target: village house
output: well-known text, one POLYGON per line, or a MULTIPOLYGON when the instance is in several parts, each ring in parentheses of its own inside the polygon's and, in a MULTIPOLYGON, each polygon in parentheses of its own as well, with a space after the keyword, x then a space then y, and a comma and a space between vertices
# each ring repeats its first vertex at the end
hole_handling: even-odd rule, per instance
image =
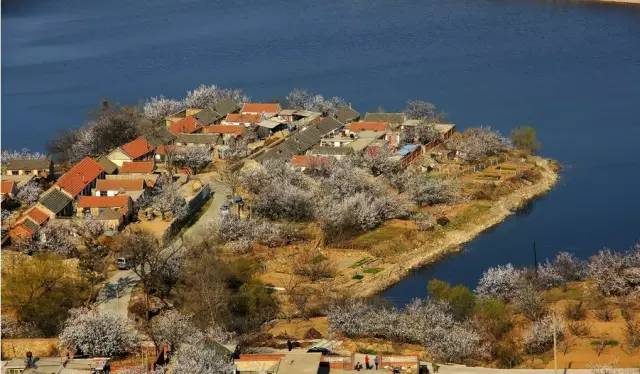
POLYGON ((167 128, 171 134, 176 135, 183 133, 193 133, 198 132, 203 128, 193 116, 189 116, 182 119, 170 123, 167 128))
POLYGON ((116 148, 107 155, 107 159, 120 168, 124 162, 152 159, 155 148, 151 143, 149 143, 145 137, 141 136, 130 142, 116 148))
POLYGON ((32 360, 21 358, 16 358, 6 361, 2 361, 2 374, 41 374, 45 373, 66 374, 108 374, 110 371, 110 360, 107 358, 87 358, 49 357, 41 357, 32 360))
POLYGON ((291 128, 304 127, 322 117, 322 113, 313 111, 293 109, 282 109, 276 117, 280 121, 289 124, 291 128))
POLYGON ((331 157, 339 160, 351 155, 354 154, 354 150, 349 147, 344 147, 322 146, 317 146, 308 151, 309 155, 325 157, 331 157))
POLYGON ((291 160, 292 156, 303 154, 316 145, 318 145, 323 137, 329 137, 338 132, 344 125, 335 119, 330 117, 326 117, 321 120, 302 129, 294 133, 283 141, 269 149, 256 155, 255 159, 261 163, 267 160, 283 160, 287 161, 291 160))
POLYGON ((306 154, 307 155, 296 155, 292 156, 291 162, 291 166, 295 169, 301 171, 309 170, 318 169, 324 166, 328 166, 332 160, 330 158, 326 157, 310 155, 306 154))
POLYGON ((262 119, 261 114, 247 114, 231 113, 226 116, 226 118, 220 122, 223 125, 232 125, 250 127, 257 125, 262 119))
POLYGON ((186 118, 191 117, 203 110, 199 108, 188 108, 172 114, 171 114, 166 117, 165 118, 165 123, 166 127, 170 127, 173 123, 180 121, 186 118))
POLYGON ((406 119, 405 114, 400 112, 394 113, 378 112, 372 113, 368 112, 365 116, 364 121, 373 122, 384 122, 388 123, 391 128, 396 129, 405 123, 406 119))
POLYGON ((240 112, 242 114, 259 114, 263 118, 267 119, 276 116, 281 110, 281 106, 277 103, 244 103, 240 112))
POLYGON ((222 140, 221 135, 213 133, 197 133, 193 134, 179 134, 176 138, 175 142, 175 146, 188 146, 186 147, 195 146, 212 148, 216 145, 221 144, 222 140))
POLYGON ((133 209, 133 204, 130 196, 124 195, 116 196, 81 196, 78 202, 77 216, 85 219, 89 218, 99 222, 109 230, 117 230, 124 224, 128 222, 133 209))
POLYGON ((12 180, 5 180, 3 179, 0 184, 0 193, 3 204, 4 203, 6 199, 12 199, 14 198, 18 191, 16 182, 12 180))
POLYGON ((199 124, 203 126, 207 126, 219 123, 225 116, 214 110, 210 109, 205 109, 200 111, 193 116, 199 124))
POLYGON ((46 192, 45 192, 36 205, 36 207, 40 208, 52 219, 60 217, 69 217, 73 215, 73 197, 62 190, 55 188, 53 188, 46 192))
POLYGON ((227 125, 213 125, 204 129, 204 134, 217 135, 221 136, 223 140, 223 144, 226 144, 226 141, 230 138, 235 138, 243 136, 245 132, 245 128, 243 126, 227 125))
POLYGON ((241 105, 237 102, 233 100, 228 99, 226 100, 222 100, 214 104, 214 105, 213 109, 218 113, 224 117, 231 113, 233 113, 237 112, 241 109, 241 105))
POLYGON ((86 157, 76 164, 58 179, 54 186, 54 187, 62 190, 74 199, 81 195, 91 195, 91 189, 95 187, 96 180, 104 178, 105 172, 103 168, 96 161, 89 157, 86 157))
POLYGON ((334 117, 339 121, 345 124, 349 123, 350 122, 358 121, 360 118, 360 113, 348 106, 349 107, 341 107, 335 112, 334 117))
POLYGON ((54 165, 52 160, 48 159, 13 159, 5 162, 3 166, 6 175, 33 175, 44 178, 49 179, 53 178, 54 174, 54 165))
POLYGON ((430 124, 425 124, 419 120, 408 120, 400 127, 403 129, 408 127, 427 126, 432 125, 437 132, 439 133, 441 138, 440 141, 446 141, 452 136, 455 131, 455 124, 434 123, 430 124))
POLYGON ((423 147, 417 144, 405 144, 397 150, 395 157, 398 157, 402 168, 406 168, 410 164, 420 157, 423 153, 423 147))
POLYGON ((388 130, 389 126, 388 122, 361 121, 360 121, 356 122, 352 122, 346 125, 346 130, 347 134, 354 133, 358 133, 364 131, 380 132, 384 132, 388 130))
POLYGON ((143 195, 146 188, 146 184, 143 178, 130 179, 102 179, 97 181, 93 196, 114 196, 125 195, 130 196, 133 201, 135 201, 143 195))
POLYGON ((96 159, 96 162, 102 167, 105 172, 105 174, 116 174, 118 170, 118 165, 117 165, 108 159, 106 155, 102 155, 96 159))
POLYGON ((288 129, 288 125, 284 122, 276 119, 278 117, 272 117, 274 118, 264 120, 257 124, 256 133, 259 139, 267 138, 272 135, 278 132, 288 129))
POLYGON ((148 161, 138 161, 124 162, 119 169, 119 175, 134 174, 148 174, 152 173, 155 169, 155 163, 152 159, 148 161))

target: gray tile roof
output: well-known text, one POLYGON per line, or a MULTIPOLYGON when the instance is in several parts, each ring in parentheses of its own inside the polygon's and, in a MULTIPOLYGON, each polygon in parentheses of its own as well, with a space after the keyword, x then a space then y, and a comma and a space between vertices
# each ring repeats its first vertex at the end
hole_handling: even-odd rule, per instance
POLYGON ((112 174, 116 172, 117 170, 117 165, 112 162, 104 155, 99 157, 96 161, 105 171, 108 174, 112 174))
POLYGON ((286 140, 256 158, 261 162, 272 159, 283 159, 288 160, 294 155, 303 153, 320 142, 321 138, 334 131, 343 127, 342 123, 333 118, 326 117, 319 122, 309 126, 304 129, 289 136, 286 140))
POLYGON ((384 122, 388 122, 391 124, 401 124, 405 122, 406 118, 404 113, 366 113, 364 120, 367 121, 384 122))
POLYGON ((57 189, 53 188, 40 199, 39 201, 41 204, 52 212, 56 214, 63 210, 68 204, 72 202, 72 198, 57 189))
POLYGON ((199 112, 194 116, 199 123, 203 125, 208 125, 213 124, 225 117, 225 116, 213 110, 209 109, 205 109, 199 112))
POLYGON ((335 116, 337 120, 343 123, 346 123, 354 121, 358 119, 360 115, 359 112, 356 111, 350 107, 342 107, 336 111, 335 116))
POLYGON ((353 153, 355 149, 348 147, 338 147, 322 146, 318 146, 311 149, 310 153, 314 155, 348 155, 353 153))
POLYGON ((41 227, 36 223, 34 222, 30 219, 25 219, 23 222, 23 223, 31 232, 35 232, 41 227))
POLYGON ((45 169, 49 169, 50 165, 51 165, 52 161, 48 159, 15 159, 6 161, 5 166, 7 170, 26 170, 45 169))
POLYGON ((182 133, 177 135, 175 142, 177 143, 194 144, 216 144, 220 141, 220 136, 216 134, 208 134, 200 133, 190 134, 182 133))
POLYGON ((144 134, 148 142, 155 146, 170 144, 171 142, 175 140, 175 136, 164 126, 157 126, 152 129, 148 132, 144 134))
POLYGON ((213 109, 220 114, 220 115, 225 116, 230 113, 235 112, 241 109, 241 105, 231 100, 224 100, 215 104, 213 109))

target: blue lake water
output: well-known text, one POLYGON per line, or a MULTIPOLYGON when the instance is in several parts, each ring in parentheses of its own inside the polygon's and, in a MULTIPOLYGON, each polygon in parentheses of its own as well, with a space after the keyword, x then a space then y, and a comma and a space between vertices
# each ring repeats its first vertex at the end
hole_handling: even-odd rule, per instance
POLYGON ((627 249, 640 237, 640 7, 553 1, 490 1, 486 0, 366 1, 151 1, 11 0, 2 2, 2 147, 43 150, 46 142, 59 130, 79 126, 89 110, 104 98, 123 104, 138 104, 142 98, 155 95, 178 96, 202 82, 242 88, 258 101, 281 97, 295 87, 347 98, 361 113, 382 106, 388 110, 401 109, 409 98, 420 98, 435 102, 458 126, 490 125, 508 134, 509 128, 525 123, 536 125, 544 147, 543 154, 561 161, 564 166, 559 186, 525 210, 468 244, 463 252, 415 272, 383 295, 399 305, 425 294, 426 282, 433 277, 473 286, 486 267, 503 263, 530 264, 532 240, 536 240, 540 259, 564 248, 585 257, 605 246, 627 249))

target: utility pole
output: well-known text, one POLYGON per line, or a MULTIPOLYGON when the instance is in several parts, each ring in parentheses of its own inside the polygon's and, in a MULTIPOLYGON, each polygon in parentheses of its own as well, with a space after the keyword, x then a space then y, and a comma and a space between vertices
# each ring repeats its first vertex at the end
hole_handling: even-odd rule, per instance
POLYGON ((538 269, 537 252, 536 243, 534 239, 533 243, 533 247, 534 265, 534 270, 537 278, 538 269))
POLYGON ((554 374, 557 374, 557 325, 556 320, 557 322, 555 311, 552 315, 553 327, 553 338, 554 358, 554 374))

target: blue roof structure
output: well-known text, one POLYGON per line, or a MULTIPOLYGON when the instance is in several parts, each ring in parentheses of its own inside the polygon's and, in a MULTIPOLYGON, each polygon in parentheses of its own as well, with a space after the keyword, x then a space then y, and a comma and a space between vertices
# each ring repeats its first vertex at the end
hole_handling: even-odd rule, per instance
POLYGON ((411 153, 417 149, 418 147, 418 145, 412 144, 406 144, 400 148, 396 153, 404 157, 405 156, 411 153))

